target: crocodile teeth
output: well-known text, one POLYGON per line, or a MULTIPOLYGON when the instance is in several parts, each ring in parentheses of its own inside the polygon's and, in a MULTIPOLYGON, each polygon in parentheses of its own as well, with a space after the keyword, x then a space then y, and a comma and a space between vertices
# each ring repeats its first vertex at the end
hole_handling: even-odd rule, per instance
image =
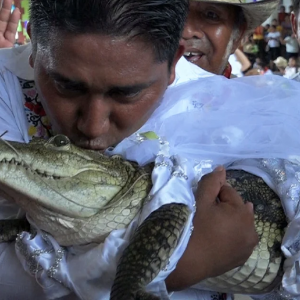
POLYGON ((38 174, 40 176, 45 178, 54 179, 56 180, 61 179, 61 178, 62 177, 51 174, 50 174, 46 172, 42 172, 38 170, 35 170, 33 169, 22 161, 16 161, 14 158, 9 161, 9 160, 5 158, 6 159, 1 160, 0 162, 6 164, 12 164, 17 166, 21 166, 25 168, 25 171, 30 172, 34 172, 38 174))

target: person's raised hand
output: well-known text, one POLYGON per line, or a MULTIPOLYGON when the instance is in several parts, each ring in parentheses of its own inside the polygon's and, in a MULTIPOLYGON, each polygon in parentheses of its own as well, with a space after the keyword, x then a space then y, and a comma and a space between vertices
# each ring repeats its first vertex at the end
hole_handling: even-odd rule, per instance
POLYGON ((240 196, 233 188, 226 184, 226 174, 223 167, 219 167, 213 172, 203 177, 199 183, 196 196, 197 210, 194 219, 194 229, 187 248, 184 254, 178 263, 177 267, 166 280, 167 287, 170 291, 183 289, 195 284, 206 278, 217 276, 243 264, 250 256, 258 242, 258 236, 255 230, 253 207, 252 203, 245 203, 240 196))
POLYGON ((2 6, 0 10, 0 48, 4 48, 13 47, 15 41, 15 37, 17 30, 17 29, 21 14, 20 15, 20 11, 17 7, 11 14, 12 2, 12 0, 3 0, 2 6))

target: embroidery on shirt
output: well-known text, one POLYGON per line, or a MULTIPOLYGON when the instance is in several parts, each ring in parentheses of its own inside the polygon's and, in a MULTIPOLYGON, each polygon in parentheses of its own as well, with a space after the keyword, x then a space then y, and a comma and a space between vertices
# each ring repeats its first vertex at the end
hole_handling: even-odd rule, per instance
POLYGON ((47 139, 53 135, 51 129, 51 125, 47 116, 44 110, 40 101, 39 100, 38 93, 35 88, 35 84, 34 81, 24 80, 19 78, 19 79, 24 97, 24 107, 27 119, 29 124, 28 131, 29 137, 38 137, 47 139))

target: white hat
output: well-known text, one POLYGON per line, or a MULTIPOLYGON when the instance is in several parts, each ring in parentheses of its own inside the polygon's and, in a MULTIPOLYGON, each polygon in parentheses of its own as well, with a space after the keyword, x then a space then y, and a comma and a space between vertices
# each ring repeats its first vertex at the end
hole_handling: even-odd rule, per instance
POLYGON ((192 1, 208 2, 213 3, 228 4, 238 6, 242 9, 247 22, 247 31, 251 31, 259 26, 271 16, 273 12, 277 9, 279 2, 278 0, 268 0, 252 2, 247 3, 242 0, 194 0, 192 1))
POLYGON ((280 56, 274 61, 274 62, 278 68, 286 68, 287 66, 287 60, 284 58, 280 56))

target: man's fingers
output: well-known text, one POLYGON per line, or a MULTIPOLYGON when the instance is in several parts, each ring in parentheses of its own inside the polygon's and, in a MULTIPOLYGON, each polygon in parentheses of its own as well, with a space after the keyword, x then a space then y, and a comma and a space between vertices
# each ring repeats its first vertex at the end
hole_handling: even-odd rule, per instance
POLYGON ((0 12, 0 21, 7 22, 8 22, 9 19, 11 14, 12 4, 12 0, 3 0, 2 6, 0 12))
POLYGON ((241 196, 239 194, 234 188, 229 185, 226 184, 222 186, 220 190, 219 197, 220 202, 225 202, 229 203, 233 205, 238 205, 236 206, 244 205, 245 203, 241 196))
POLYGON ((197 193, 196 198, 202 201, 209 201, 213 203, 218 196, 219 193, 222 186, 225 184, 226 180, 226 173, 224 168, 220 166, 220 167, 216 168, 213 172, 203 176, 198 185, 197 193))
POLYGON ((11 10, 13 2, 13 0, 2 0, 2 1, 0 0, 1 1, 0 3, 2 3, 1 10, 2 8, 5 9, 11 10))
POLYGON ((252 202, 248 202, 245 204, 249 211, 252 212, 253 212, 254 208, 253 203, 252 202))
POLYGON ((249 212, 253 212, 253 203, 249 202, 245 202, 236 190, 229 185, 223 185, 220 190, 219 197, 220 202, 226 203, 225 202, 237 207, 241 206, 245 207, 243 206, 247 207, 249 212))
POLYGON ((11 15, 7 25, 7 28, 4 34, 4 37, 13 44, 15 42, 15 38, 19 22, 21 14, 19 9, 17 8, 16 8, 11 15))
POLYGON ((8 22, 9 22, 11 16, 12 0, 3 0, 2 6, 0 12, 0 33, 4 34, 6 30, 8 22))

